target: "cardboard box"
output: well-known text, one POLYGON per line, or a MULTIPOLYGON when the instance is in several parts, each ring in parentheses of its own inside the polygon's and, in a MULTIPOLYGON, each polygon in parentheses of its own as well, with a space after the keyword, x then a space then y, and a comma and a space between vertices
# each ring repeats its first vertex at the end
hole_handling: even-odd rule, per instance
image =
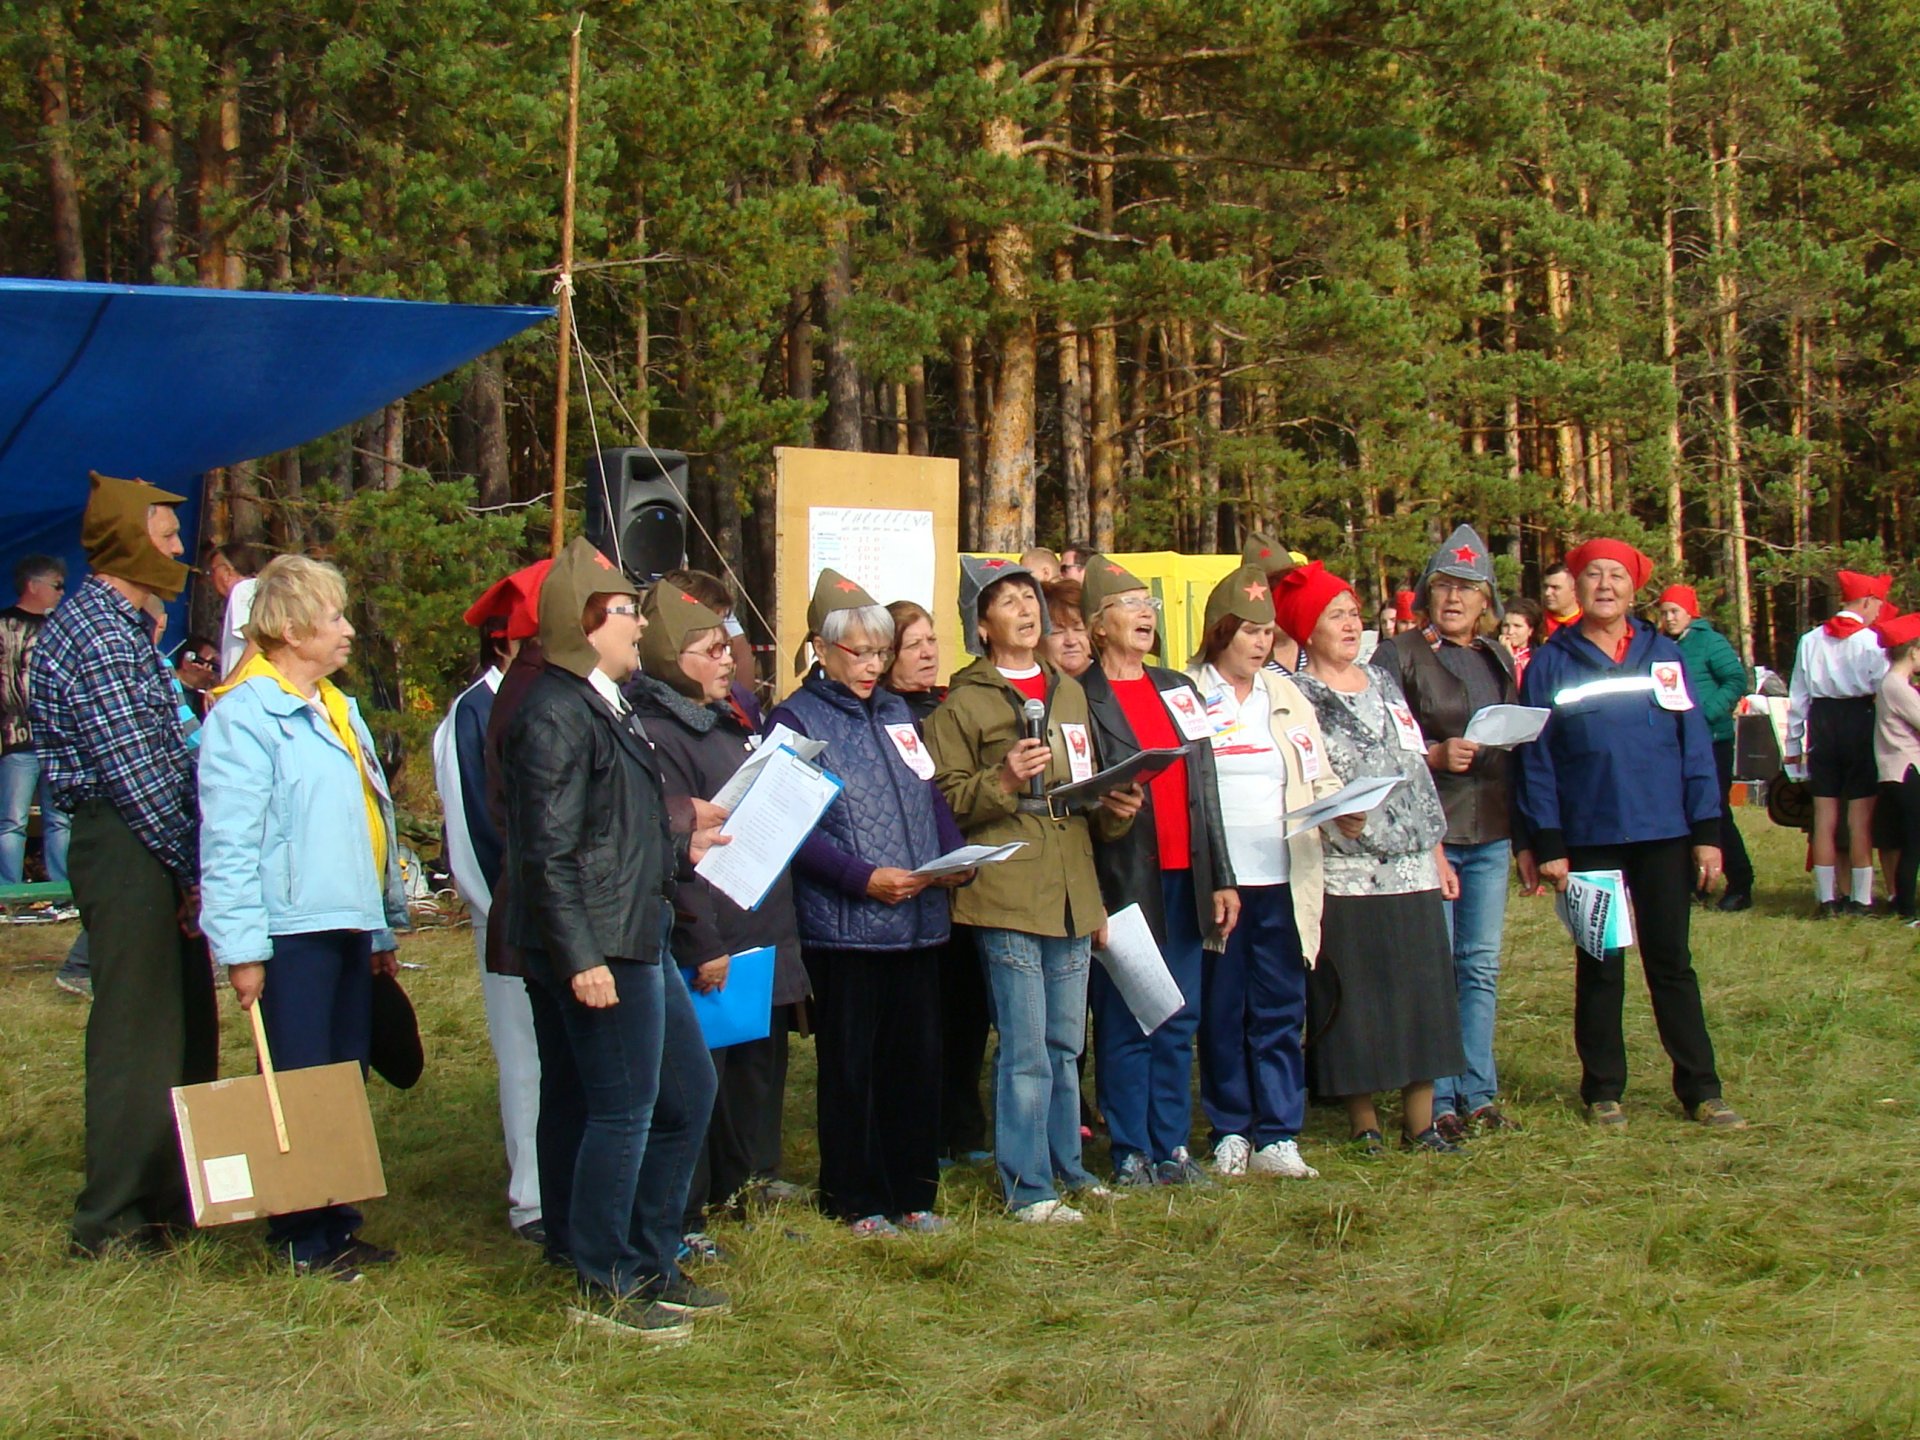
POLYGON ((344 1063, 275 1073, 289 1148, 281 1151, 265 1076, 255 1074, 171 1090, 196 1225, 206 1227, 379 1197, 387 1193, 360 1065, 344 1063))

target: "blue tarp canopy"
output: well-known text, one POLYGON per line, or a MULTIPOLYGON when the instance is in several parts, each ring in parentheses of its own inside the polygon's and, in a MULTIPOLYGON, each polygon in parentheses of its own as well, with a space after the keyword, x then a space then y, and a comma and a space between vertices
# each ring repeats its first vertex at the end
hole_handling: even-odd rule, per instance
POLYGON ((366 298, 0 279, 0 588, 9 595, 13 563, 34 551, 61 555, 76 576, 85 568, 77 537, 91 471, 146 480, 198 500, 203 472, 290 449, 350 424, 471 360, 554 313, 542 307, 444 305, 366 298))

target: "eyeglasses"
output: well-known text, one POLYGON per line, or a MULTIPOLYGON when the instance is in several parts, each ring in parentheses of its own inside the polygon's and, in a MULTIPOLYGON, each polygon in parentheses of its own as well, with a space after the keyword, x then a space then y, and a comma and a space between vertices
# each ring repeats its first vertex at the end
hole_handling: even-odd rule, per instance
POLYGON ((182 664, 191 664, 210 668, 214 663, 214 657, 192 653, 188 653, 182 657, 182 664))
POLYGON ((632 604, 627 605, 610 605, 606 607, 606 614, 610 616, 622 616, 630 618, 638 617, 638 608, 632 604))
POLYGON ((829 641, 831 645, 852 659, 855 664, 876 663, 883 668, 891 663, 895 653, 889 649, 867 649, 857 650, 837 642, 829 641))
POLYGON ((731 652, 731 647, 727 642, 721 641, 702 647, 689 648, 679 653, 684 657, 697 655, 716 662, 725 659, 731 652))
POLYGON ((1164 606, 1160 597, 1149 595, 1130 595, 1116 598, 1108 602, 1117 608, 1128 610, 1160 612, 1164 606))

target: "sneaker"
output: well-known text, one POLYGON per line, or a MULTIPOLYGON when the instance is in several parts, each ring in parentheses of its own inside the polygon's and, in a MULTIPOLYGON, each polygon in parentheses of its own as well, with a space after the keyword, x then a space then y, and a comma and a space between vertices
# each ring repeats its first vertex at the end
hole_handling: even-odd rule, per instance
POLYGON ((695 1231, 684 1234, 675 1261, 679 1264, 728 1264, 731 1258, 719 1243, 704 1232, 695 1231))
POLYGON ((851 1221, 848 1227, 854 1237, 860 1239, 884 1239, 897 1238, 901 1232, 894 1224, 883 1216, 876 1214, 851 1221))
POLYGON ((1155 1165, 1153 1171, 1155 1183, 1159 1185, 1177 1185, 1200 1189, 1213 1187, 1214 1182, 1197 1163, 1193 1161, 1187 1146, 1175 1147, 1171 1158, 1155 1165))
POLYGON ((928 1235, 945 1233, 951 1229, 951 1222, 929 1211, 913 1211, 904 1215, 898 1225, 898 1230, 928 1235))
POLYGON ((1749 910, 1754 905, 1751 890, 1729 890, 1719 900, 1716 907, 1720 912, 1733 913, 1749 910))
POLYGON ((693 1337, 694 1329, 685 1312, 671 1311, 664 1306, 640 1296, 604 1300, 596 1305, 581 1304, 568 1307, 569 1319, 575 1324, 641 1340, 646 1343, 664 1346, 684 1344, 693 1337))
POLYGON ((1250 1173, 1298 1179, 1317 1179, 1320 1173, 1304 1161, 1300 1155, 1297 1143, 1293 1138, 1268 1143, 1253 1154, 1248 1165, 1250 1173))
POLYGON ((720 1316, 731 1312, 730 1298, 725 1292, 698 1284, 681 1275, 669 1284, 652 1288, 645 1293, 651 1303, 667 1313, 699 1317, 720 1316))
POLYGON ((1616 1130, 1624 1130, 1628 1124, 1628 1119, 1620 1103, 1616 1101, 1595 1102, 1587 1107, 1587 1118, 1592 1125, 1603 1129, 1616 1130))
POLYGON ((547 1232, 544 1219, 536 1218, 511 1227, 519 1238, 544 1249, 547 1242, 547 1232))
POLYGON ((1348 1143, 1350 1149, 1355 1152, 1356 1158, 1369 1161, 1381 1158, 1385 1152, 1384 1138, 1378 1129, 1367 1129, 1352 1136, 1348 1143))
POLYGON ((1058 1199, 1049 1199, 1035 1202, 1012 1211, 1012 1218, 1023 1224, 1070 1224, 1081 1223, 1085 1218, 1082 1212, 1058 1199))
POLYGON ((1455 1145, 1465 1142, 1468 1138, 1468 1129, 1466 1123, 1455 1112, 1443 1112, 1435 1116, 1433 1128, 1448 1142, 1455 1145))
POLYGON ((1468 1119, 1472 1128, 1487 1133, 1503 1131, 1518 1132, 1524 1129, 1520 1123, 1507 1116, 1493 1102, 1472 1111, 1468 1119))
POLYGON ((1117 1163, 1114 1180, 1114 1189, 1146 1188, 1154 1184, 1153 1168, 1144 1155, 1137 1152, 1129 1152, 1117 1163))
POLYGON ((1848 902, 1837 899, 1818 903, 1812 918, 1816 920, 1826 920, 1843 917, 1846 913, 1845 907, 1848 902))
POLYGON ((1236 1134, 1228 1134, 1215 1143, 1212 1155, 1212 1166, 1216 1173, 1223 1176, 1241 1176, 1247 1174, 1251 1147, 1246 1137, 1236 1134))
POLYGON ((1412 1135, 1402 1132, 1400 1143, 1402 1149, 1424 1151, 1436 1154, 1455 1155, 1464 1153, 1464 1147, 1444 1137, 1436 1126, 1430 1126, 1417 1134, 1412 1135))
POLYGON ((1690 1111, 1690 1118, 1703 1125, 1712 1128, 1739 1129, 1748 1128, 1748 1122, 1723 1098, 1715 1097, 1702 1102, 1690 1111))
POLYGON ((54 976, 54 983, 62 991, 90 1001, 92 997, 90 972, 76 967, 70 970, 63 966, 54 976))

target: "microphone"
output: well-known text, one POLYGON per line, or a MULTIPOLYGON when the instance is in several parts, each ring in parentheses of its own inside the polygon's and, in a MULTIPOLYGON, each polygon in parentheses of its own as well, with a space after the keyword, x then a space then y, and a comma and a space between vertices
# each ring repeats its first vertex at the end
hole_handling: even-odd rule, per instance
MULTIPOLYGON (((1044 742, 1046 707, 1041 701, 1029 698, 1025 701, 1022 711, 1027 738, 1044 742)), ((1029 778, 1029 794, 1031 799, 1040 800, 1045 799, 1044 770, 1029 778)))

